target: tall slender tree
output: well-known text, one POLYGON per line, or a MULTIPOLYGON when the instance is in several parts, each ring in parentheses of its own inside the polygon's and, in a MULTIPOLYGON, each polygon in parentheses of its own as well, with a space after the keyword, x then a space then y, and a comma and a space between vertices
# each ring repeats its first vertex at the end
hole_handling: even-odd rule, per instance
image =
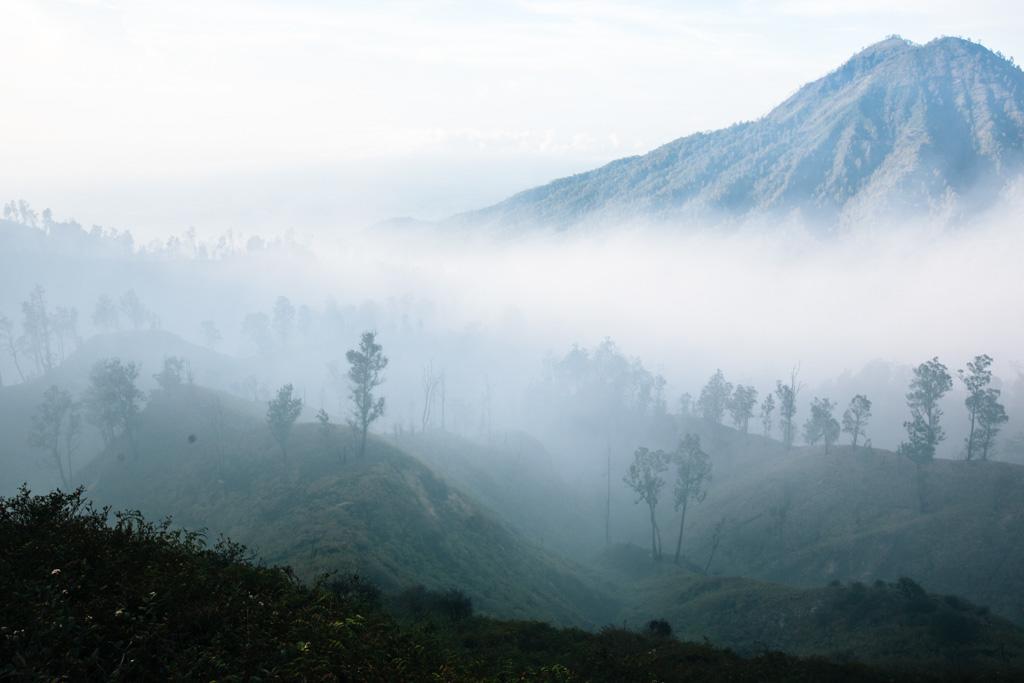
POLYGON ((784 444, 788 450, 792 447, 795 434, 795 428, 794 421, 797 410, 797 398, 801 387, 797 382, 798 368, 794 368, 791 373, 789 383, 785 385, 777 380, 775 393, 778 399, 778 405, 780 416, 780 425, 784 444))
POLYGON ((0 315, 0 345, 10 355, 21 382, 25 382, 25 375, 20 364, 19 353, 19 347, 13 324, 9 319, 4 316, 0 315))
POLYGON ((22 303, 23 320, 22 324, 26 346, 29 350, 37 372, 41 374, 48 372, 54 367, 54 356, 52 346, 53 333, 51 316, 47 309, 45 291, 40 285, 36 285, 31 292, 28 299, 22 303))
POLYGON ((698 400, 698 406, 704 419, 714 424, 721 424, 726 409, 732 392, 732 384, 726 381, 721 369, 717 369, 702 390, 698 400))
POLYGON ((90 376, 90 385, 86 391, 84 404, 89 419, 100 431, 106 444, 110 445, 120 435, 127 436, 133 456, 138 457, 136 436, 137 422, 140 411, 143 395, 135 383, 138 377, 138 367, 133 363, 122 363, 117 357, 99 361, 93 366, 90 376))
POLYGON ((867 397, 861 394, 857 394, 851 400, 842 417, 842 425, 843 431, 851 436, 851 445, 853 449, 857 448, 860 437, 864 436, 867 423, 871 416, 872 403, 867 397))
POLYGON ((728 402, 728 408, 734 424, 735 428, 740 431, 745 435, 748 434, 750 417, 752 417, 754 408, 757 403, 757 391, 753 386, 737 385, 734 390, 728 402))
POLYGON ((634 460, 627 472, 624 481, 636 494, 636 503, 644 502, 648 506, 651 531, 652 557, 655 562, 661 558, 661 546, 660 531, 657 524, 656 511, 661 490, 666 483, 663 475, 667 468, 668 458, 662 450, 650 450, 642 446, 634 452, 634 460))
POLYGON ((348 373, 350 384, 350 394, 354 407, 353 415, 351 421, 359 436, 359 456, 364 457, 368 430, 371 424, 384 414, 385 398, 375 396, 375 389, 383 383, 383 370, 387 367, 388 359, 383 354, 381 345, 376 342, 376 332, 368 331, 362 334, 359 348, 346 352, 346 358, 350 366, 348 373))
POLYGON ((680 442, 670 459, 676 464, 676 476, 674 490, 674 504, 676 511, 680 511, 680 524, 674 560, 675 564, 680 564, 681 547, 687 510, 690 500, 700 504, 706 498, 708 485, 711 479, 712 464, 709 457, 701 448, 699 436, 687 434, 680 442))
POLYGON ((983 460, 988 458, 993 441, 1002 424, 1008 420, 1005 409, 999 401, 1001 391, 991 387, 992 375, 991 370, 992 358, 987 355, 979 355, 967 364, 967 368, 957 371, 968 392, 965 402, 969 418, 969 432, 965 440, 966 446, 966 460, 972 460, 975 456, 983 460))
POLYGON ((766 438, 770 437, 773 420, 773 414, 775 407, 775 400, 773 395, 770 391, 765 397, 760 406, 760 416, 762 427, 762 435, 766 438))
POLYGON ((906 398, 911 418, 903 424, 907 431, 907 440, 901 443, 899 452, 916 463, 922 464, 933 461, 937 445, 946 437, 940 423, 943 412, 939 406, 939 401, 952 387, 952 380, 945 365, 936 357, 919 365, 915 369, 906 398))
POLYGON ((293 426, 296 421, 301 414, 303 407, 303 402, 301 398, 293 395, 294 391, 293 385, 289 383, 279 388, 275 397, 268 402, 267 421, 270 431, 281 450, 282 458, 287 459, 288 452, 287 448, 293 426))

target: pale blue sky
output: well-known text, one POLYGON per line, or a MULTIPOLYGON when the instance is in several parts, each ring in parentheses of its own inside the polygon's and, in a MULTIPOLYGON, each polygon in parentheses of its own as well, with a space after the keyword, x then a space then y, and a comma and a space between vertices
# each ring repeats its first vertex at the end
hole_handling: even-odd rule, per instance
POLYGON ((405 212, 430 217, 487 203, 523 186, 649 149, 679 136, 760 116, 804 83, 836 67, 855 51, 894 32, 921 43, 939 35, 965 35, 1013 57, 1024 58, 1024 13, 1016 2, 886 2, 875 0, 756 2, 337 2, 0 0, 0 151, 0 196, 21 196, 88 221, 123 224, 153 233, 191 224, 210 229, 287 220, 293 228, 367 221, 405 212))

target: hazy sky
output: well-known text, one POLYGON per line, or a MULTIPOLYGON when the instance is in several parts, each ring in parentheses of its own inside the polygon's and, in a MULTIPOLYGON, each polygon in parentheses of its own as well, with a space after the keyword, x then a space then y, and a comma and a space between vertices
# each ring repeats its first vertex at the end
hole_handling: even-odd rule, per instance
POLYGON ((942 34, 966 35, 1019 60, 1024 57, 1024 13, 1017 2, 987 1, 691 2, 329 2, 325 0, 258 1, 0 0, 0 197, 24 197, 61 215, 132 229, 144 236, 194 225, 202 231, 228 227, 321 229, 343 222, 368 222, 403 213, 433 218, 485 204, 526 186, 649 149, 680 136, 760 116, 806 82, 836 67, 855 51, 894 32, 920 43, 942 34))

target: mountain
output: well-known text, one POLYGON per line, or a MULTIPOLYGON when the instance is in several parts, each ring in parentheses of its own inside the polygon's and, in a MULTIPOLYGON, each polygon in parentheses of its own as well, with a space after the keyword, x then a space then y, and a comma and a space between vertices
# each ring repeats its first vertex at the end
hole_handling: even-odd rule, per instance
POLYGON ((1024 158, 1024 73, 1012 62, 978 44, 956 38, 941 38, 920 46, 894 36, 863 50, 835 71, 808 84, 761 119, 675 140, 646 154, 617 160, 603 167, 521 192, 495 205, 451 218, 450 224, 513 228, 539 226, 563 229, 582 223, 697 220, 732 221, 758 216, 797 217, 833 228, 873 217, 898 217, 904 212, 950 218, 990 204, 1007 183, 1021 171, 1024 158))

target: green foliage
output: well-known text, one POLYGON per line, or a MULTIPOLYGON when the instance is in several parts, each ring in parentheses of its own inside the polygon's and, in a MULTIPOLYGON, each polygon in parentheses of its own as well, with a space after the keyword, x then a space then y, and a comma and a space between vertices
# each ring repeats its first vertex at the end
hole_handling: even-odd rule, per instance
POLYGON ((0 537, 6 539, 0 581, 6 591, 0 647, 0 678, 13 675, 30 679, 60 677, 75 680, 94 680, 299 678, 400 679, 411 669, 426 674, 442 667, 438 657, 419 649, 384 615, 356 612, 346 601, 324 590, 302 588, 289 571, 255 565, 242 547, 225 541, 207 549, 202 534, 171 530, 169 523, 151 524, 136 513, 119 513, 108 527, 108 509, 96 510, 78 492, 33 497, 24 489, 16 497, 0 500, 0 537))
POLYGON ((163 366, 160 372, 154 375, 154 378, 161 389, 165 391, 173 391, 178 389, 189 379, 190 371, 188 363, 186 359, 175 356, 169 356, 164 359, 163 366))
POLYGON ((823 442, 827 454, 830 447, 838 438, 840 431, 840 426, 833 414, 836 404, 829 399, 815 397, 811 405, 811 413, 804 427, 804 438, 809 445, 815 445, 819 442, 823 442))
POLYGON ((724 413, 729 404, 733 385, 725 380, 724 375, 720 369, 717 369, 702 390, 697 403, 700 413, 705 419, 714 424, 721 424, 724 413))
POLYGON ((758 392, 753 386, 743 385, 737 385, 729 399, 727 405, 735 427, 746 435, 749 429, 749 421, 753 414, 754 407, 757 403, 757 398, 758 392))
POLYGON ((659 500, 661 490, 665 484, 665 480, 662 475, 666 471, 669 460, 668 455, 660 450, 651 450, 645 447, 639 447, 634 454, 634 460, 630 465, 626 475, 623 480, 636 495, 636 503, 644 502, 648 506, 651 526, 651 536, 652 558, 656 560, 661 557, 661 547, 660 534, 657 523, 655 513, 659 500))
POLYGON ((969 433, 966 439, 966 459, 971 460, 976 456, 983 460, 987 460, 991 452, 994 439, 1001 427, 1008 419, 1004 406, 999 402, 1000 390, 990 387, 992 376, 990 368, 993 359, 986 355, 979 355, 967 364, 967 369, 957 372, 969 392, 965 401, 970 421, 969 433))
POLYGON ((867 397, 861 394, 857 394, 852 398, 848 407, 844 412, 842 419, 842 431, 851 436, 851 444, 853 448, 857 448, 860 437, 864 435, 867 422, 871 416, 871 411, 872 403, 867 397))
POLYGON ((354 406, 353 423, 360 432, 359 456, 364 456, 368 427, 384 414, 385 398, 374 396, 374 391, 383 381, 383 370, 388 366, 388 359, 383 354, 381 345, 376 342, 376 332, 369 331, 362 334, 359 348, 346 352, 346 358, 349 364, 348 377, 350 384, 350 396, 354 406))
POLYGON ((100 430, 106 444, 111 444, 118 435, 123 434, 128 437, 133 453, 137 455, 135 448, 135 432, 143 395, 135 383, 140 372, 134 362, 122 363, 118 358, 109 358, 96 362, 90 374, 90 384, 85 394, 84 401, 88 418, 100 430))
POLYGON ((936 447, 946 437, 939 423, 944 412, 938 406, 939 401, 952 387, 952 380, 945 365, 934 358, 917 366, 906 397, 908 406, 911 412, 911 419, 904 423, 908 436, 907 440, 899 445, 900 452, 915 463, 922 464, 933 461, 936 447))
POLYGON ((268 402, 267 415, 266 419, 272 435, 279 446, 283 456, 287 458, 287 446, 290 435, 295 422, 301 414, 303 407, 303 402, 301 398, 293 397, 294 386, 289 383, 279 389, 274 399, 268 402))
POLYGON ((405 595, 415 595, 416 619, 408 625, 385 612, 363 581, 352 578, 305 587, 287 570, 256 564, 243 547, 225 540, 207 548, 203 534, 171 530, 170 523, 152 524, 137 513, 118 513, 108 525, 109 509, 95 510, 82 496, 82 491, 33 496, 23 488, 16 497, 0 499, 0 538, 5 539, 0 574, 6 597, 0 629, 0 678, 94 680, 436 680, 440 681, 807 680, 893 680, 893 676, 861 667, 792 658, 774 652, 745 660, 725 650, 673 640, 667 622, 654 620, 643 634, 609 627, 596 634, 533 622, 506 622, 472 616, 468 599, 457 591, 434 593, 420 589, 405 595))

